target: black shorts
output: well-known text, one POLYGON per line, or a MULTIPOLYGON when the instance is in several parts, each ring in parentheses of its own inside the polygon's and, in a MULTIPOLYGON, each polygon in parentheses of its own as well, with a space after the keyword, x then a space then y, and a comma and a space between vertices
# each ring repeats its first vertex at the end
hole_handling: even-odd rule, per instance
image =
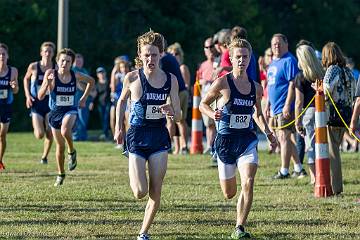
POLYGON ((3 123, 9 123, 11 119, 12 115, 12 104, 0 104, 0 122, 3 123))
POLYGON ((71 115, 72 114, 77 115, 78 112, 76 107, 71 107, 67 108, 67 107, 65 108, 60 108, 53 110, 50 111, 49 116, 49 123, 52 128, 57 129, 61 129, 62 122, 63 118, 67 115, 71 115))
POLYGON ((151 155, 157 153, 167 151, 171 148, 171 142, 167 128, 165 126, 157 127, 145 127, 131 126, 127 133, 126 139, 127 143, 127 148, 128 152, 133 154, 138 155, 147 160, 148 160, 151 155))
POLYGON ((46 114, 48 114, 50 112, 49 103, 49 97, 47 96, 46 95, 45 99, 41 100, 41 101, 36 98, 35 99, 31 108, 31 113, 33 114, 37 114, 45 118, 46 114))

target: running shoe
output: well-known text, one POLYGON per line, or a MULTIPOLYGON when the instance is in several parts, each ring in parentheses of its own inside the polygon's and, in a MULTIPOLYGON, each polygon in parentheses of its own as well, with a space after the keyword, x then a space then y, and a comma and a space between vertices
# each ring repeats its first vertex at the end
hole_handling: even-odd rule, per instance
POLYGON ((211 156, 212 152, 212 149, 209 147, 207 148, 203 151, 203 154, 210 154, 211 156))
POLYGON ((5 165, 2 163, 4 162, 0 162, 0 171, 5 170, 5 165))
POLYGON ((116 149, 122 150, 123 149, 123 145, 121 144, 117 144, 113 147, 116 149))
POLYGON ((216 166, 217 168, 218 164, 216 156, 212 156, 210 160, 210 166, 215 168, 216 166))
POLYGON ((181 149, 180 154, 181 155, 187 155, 189 152, 187 147, 185 147, 181 149))
POLYGON ((48 160, 45 156, 45 158, 41 158, 40 163, 43 164, 48 164, 48 160))
POLYGON ((68 170, 72 171, 73 170, 76 168, 77 164, 77 154, 75 149, 73 153, 69 153, 68 156, 68 170))
POLYGON ((293 178, 303 178, 307 176, 307 173, 304 168, 299 172, 293 171, 292 175, 290 176, 293 178))
POLYGON ((63 183, 65 178, 65 174, 60 174, 62 175, 58 175, 54 184, 55 187, 62 185, 63 185, 63 183))
POLYGON ((126 157, 127 158, 129 158, 129 152, 126 150, 125 149, 122 153, 122 155, 126 157))
POLYGON ((139 237, 138 235, 137 240, 150 240, 151 239, 149 235, 144 233, 140 234, 139 233, 139 237))
POLYGON ((288 173, 285 175, 284 175, 279 171, 271 178, 276 179, 285 179, 290 178, 290 174, 288 173))
POLYGON ((250 233, 246 232, 243 227, 239 226, 238 226, 232 234, 231 237, 231 239, 240 239, 251 238, 251 237, 250 233))

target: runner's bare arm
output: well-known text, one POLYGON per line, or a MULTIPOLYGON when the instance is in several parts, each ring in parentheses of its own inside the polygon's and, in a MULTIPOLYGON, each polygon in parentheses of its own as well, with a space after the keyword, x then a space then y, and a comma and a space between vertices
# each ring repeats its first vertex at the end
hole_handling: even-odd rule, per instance
POLYGON ((52 69, 49 69, 45 72, 43 81, 41 86, 38 92, 38 96, 37 96, 39 100, 43 100, 45 98, 47 91, 52 91, 52 90, 54 87, 54 81, 55 77, 54 72, 56 72, 52 69))
POLYGON ((35 65, 36 64, 32 63, 28 66, 28 68, 23 80, 24 90, 26 99, 26 103, 27 107, 31 107, 30 104, 32 105, 32 103, 31 102, 34 101, 33 97, 31 96, 30 89, 30 84, 32 75, 35 69, 35 65), (30 102, 28 102, 29 100, 30 102))
POLYGON ((178 122, 179 121, 181 120, 181 112, 179 96, 179 89, 177 80, 175 76, 171 74, 171 86, 170 97, 172 106, 174 113, 174 120, 178 122))
POLYGON ((13 67, 11 67, 12 79, 11 77, 10 85, 14 94, 17 94, 19 90, 18 77, 18 72, 17 68, 13 67))
POLYGON ((136 80, 137 75, 133 72, 130 72, 124 77, 123 88, 120 96, 118 101, 116 105, 116 121, 115 128, 119 130, 123 128, 123 125, 125 116, 125 112, 127 104, 128 99, 131 93, 130 87, 132 82, 136 80))
POLYGON ((266 136, 271 145, 271 149, 275 149, 277 145, 277 141, 276 138, 273 133, 269 128, 264 116, 262 112, 261 103, 263 92, 262 86, 258 83, 255 83, 254 81, 256 88, 256 98, 255 111, 253 115, 254 119, 258 126, 263 132, 266 136))
POLYGON ((215 120, 220 120, 221 116, 221 111, 219 110, 215 110, 215 111, 210 107, 211 103, 212 103, 221 96, 221 90, 223 90, 225 86, 224 87, 225 82, 223 77, 221 77, 214 81, 209 90, 201 101, 200 103, 199 110, 211 118, 215 120))
POLYGON ((86 87, 83 94, 80 99, 79 102, 79 106, 81 107, 85 107, 86 100, 90 93, 94 87, 95 83, 95 80, 90 76, 86 74, 80 73, 82 72, 77 72, 75 75, 78 81, 86 83, 86 87))

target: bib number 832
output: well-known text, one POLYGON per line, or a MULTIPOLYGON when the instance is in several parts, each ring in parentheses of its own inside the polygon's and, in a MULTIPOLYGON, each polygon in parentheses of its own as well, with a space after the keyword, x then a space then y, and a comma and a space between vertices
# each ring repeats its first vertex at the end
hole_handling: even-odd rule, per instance
POLYGON ((251 117, 249 114, 232 114, 230 117, 230 122, 229 127, 232 128, 239 129, 248 128, 249 126, 250 121, 251 117))

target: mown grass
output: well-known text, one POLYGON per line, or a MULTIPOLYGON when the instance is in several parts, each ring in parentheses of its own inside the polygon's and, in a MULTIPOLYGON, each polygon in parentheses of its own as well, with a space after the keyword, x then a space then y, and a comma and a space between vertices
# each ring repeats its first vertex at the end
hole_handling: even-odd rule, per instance
MULTIPOLYGON (((0 174, 0 238, 27 239, 134 239, 141 225, 146 200, 135 200, 130 190, 127 169, 127 159, 120 155, 120 151, 115 149, 111 143, 99 142, 86 142, 76 143, 78 154, 78 167, 74 172, 68 173, 64 185, 59 188, 53 187, 56 171, 53 148, 47 165, 38 164, 42 145, 29 133, 9 133, 8 138, 8 148, 4 159, 7 167, 6 171, 0 174)), ((253 235, 254 239, 360 239, 360 205, 354 202, 360 195, 360 187, 359 154, 343 154, 344 194, 340 197, 332 197, 324 199, 313 198, 313 188, 309 184, 309 179, 272 180, 271 176, 275 173, 279 164, 279 156, 269 155, 260 151, 260 165, 256 178, 253 208, 249 216, 247 228, 253 235)), ((161 208, 150 231, 153 239, 227 239, 234 227, 235 221, 236 198, 232 200, 225 200, 222 195, 218 181, 217 170, 209 167, 209 156, 170 156, 167 173, 163 189, 161 208)))

